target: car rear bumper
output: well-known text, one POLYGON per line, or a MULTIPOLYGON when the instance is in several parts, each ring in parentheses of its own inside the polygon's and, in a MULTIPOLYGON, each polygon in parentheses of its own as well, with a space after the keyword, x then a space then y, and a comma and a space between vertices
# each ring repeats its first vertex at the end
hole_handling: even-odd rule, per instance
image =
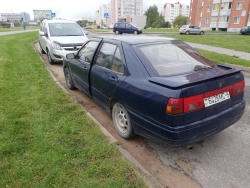
POLYGON ((182 126, 174 127, 166 126, 151 120, 147 120, 129 110, 129 113, 131 117, 133 127, 136 134, 141 135, 160 142, 174 146, 181 146, 186 145, 197 142, 215 134, 221 131, 230 126, 236 122, 240 119, 244 112, 245 106, 245 101, 242 102, 218 114, 212 116, 208 118, 182 126))

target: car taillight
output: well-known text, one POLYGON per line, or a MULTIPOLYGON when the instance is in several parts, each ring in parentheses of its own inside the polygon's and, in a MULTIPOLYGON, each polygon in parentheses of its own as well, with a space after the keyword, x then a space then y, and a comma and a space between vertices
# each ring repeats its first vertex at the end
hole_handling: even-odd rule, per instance
POLYGON ((199 94, 201 95, 191 96, 193 97, 184 98, 184 113, 194 111, 200 109, 202 109, 204 106, 204 99, 203 94, 199 94))
POLYGON ((238 82, 233 85, 233 91, 232 95, 234 96, 243 92, 244 92, 245 86, 245 82, 243 79, 242 81, 238 82))
POLYGON ((168 114, 175 115, 183 113, 183 99, 181 98, 170 98, 168 101, 166 108, 166 111, 168 114))

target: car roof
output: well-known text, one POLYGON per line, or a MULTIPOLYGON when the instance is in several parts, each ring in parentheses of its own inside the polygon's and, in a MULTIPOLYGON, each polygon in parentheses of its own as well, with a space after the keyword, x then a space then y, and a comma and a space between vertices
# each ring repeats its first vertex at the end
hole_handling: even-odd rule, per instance
POLYGON ((75 21, 67 20, 43 20, 43 22, 52 23, 77 23, 75 21))
POLYGON ((169 42, 173 40, 177 40, 177 39, 165 37, 152 36, 136 35, 136 36, 134 35, 130 36, 132 35, 125 36, 127 35, 122 36, 118 35, 111 35, 107 36, 98 36, 93 38, 104 39, 109 39, 123 42, 127 43, 131 45, 138 44, 150 43, 159 42, 169 42))

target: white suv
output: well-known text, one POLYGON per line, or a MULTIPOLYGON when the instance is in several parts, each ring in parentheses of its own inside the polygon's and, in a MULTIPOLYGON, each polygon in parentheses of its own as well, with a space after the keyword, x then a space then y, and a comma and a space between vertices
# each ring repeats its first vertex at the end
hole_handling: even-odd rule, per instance
POLYGON ((50 64, 54 64, 55 62, 62 61, 65 56, 69 53, 73 53, 77 51, 88 39, 81 27, 75 22, 74 21, 62 20, 44 20, 41 24, 39 32, 39 42, 41 50, 41 53, 45 54, 46 52, 50 64))

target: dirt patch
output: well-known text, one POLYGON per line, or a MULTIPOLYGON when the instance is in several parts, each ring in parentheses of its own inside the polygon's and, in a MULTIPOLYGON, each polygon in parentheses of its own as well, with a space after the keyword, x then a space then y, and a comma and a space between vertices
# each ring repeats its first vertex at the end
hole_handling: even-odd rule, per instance
POLYGON ((40 47, 37 41, 34 45, 36 50, 44 61, 44 62, 47 67, 54 75, 59 82, 65 89, 69 91, 70 95, 74 98, 105 128, 108 132, 118 140, 117 144, 130 153, 164 188, 192 188, 201 187, 200 184, 193 179, 192 168, 188 160, 184 159, 179 159, 176 163, 179 168, 172 168, 174 167, 164 165, 160 160, 155 150, 149 146, 143 137, 138 136, 134 139, 130 140, 126 140, 120 137, 117 133, 114 127, 112 122, 111 115, 106 112, 102 109, 89 97, 83 93, 78 90, 69 90, 66 85, 62 69, 62 64, 49 65, 46 54, 40 54, 40 47))

